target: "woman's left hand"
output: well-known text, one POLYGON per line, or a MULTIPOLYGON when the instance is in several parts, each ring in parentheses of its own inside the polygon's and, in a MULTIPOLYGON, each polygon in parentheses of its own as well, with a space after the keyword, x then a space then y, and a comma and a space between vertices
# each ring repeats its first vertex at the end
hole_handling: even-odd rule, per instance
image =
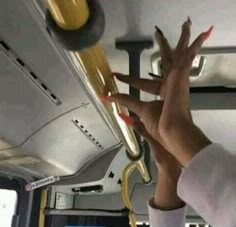
POLYGON ((158 169, 158 171, 163 172, 167 175, 168 175, 172 178, 178 178, 181 172, 181 166, 174 156, 170 153, 157 141, 148 133, 144 125, 141 121, 137 120, 136 120, 132 127, 133 127, 135 131, 139 133, 148 143, 150 147, 151 152, 155 162, 158 169))
POLYGON ((171 210, 181 208, 186 204, 177 196, 177 185, 181 172, 181 166, 174 156, 167 151, 165 149, 158 141, 154 140, 144 127, 143 123, 137 120, 133 125, 133 127, 139 134, 145 138, 149 145, 157 167, 157 183, 155 192, 153 200, 151 202, 152 206, 162 210, 171 210))

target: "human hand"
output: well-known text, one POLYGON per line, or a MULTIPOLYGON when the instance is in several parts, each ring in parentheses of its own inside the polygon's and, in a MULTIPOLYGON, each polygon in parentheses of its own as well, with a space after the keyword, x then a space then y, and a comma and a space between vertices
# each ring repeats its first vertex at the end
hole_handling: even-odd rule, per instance
POLYGON ((135 118, 133 126, 132 124, 133 129, 145 139, 148 143, 150 147, 151 153, 154 159, 156 165, 159 172, 164 173, 170 177, 171 178, 177 179, 179 176, 181 172, 181 166, 174 156, 170 153, 157 141, 148 133, 144 125, 140 120, 135 118))
POLYGON ((160 117, 159 126, 158 130, 163 142, 168 150, 185 166, 189 163, 189 162, 198 152, 211 143, 211 142, 193 122, 190 109, 189 84, 189 75, 193 60, 204 42, 210 35, 213 29, 212 25, 207 32, 201 33, 189 47, 190 33, 190 28, 191 22, 189 18, 182 26, 182 32, 175 51, 171 51, 168 43, 161 31, 157 27, 156 38, 163 53, 163 62, 164 72, 166 72, 166 76, 162 86, 163 92, 164 102, 161 116, 160 117))
POLYGON ((138 133, 147 141, 150 147, 151 153, 153 157, 156 164, 157 170, 157 183, 154 195, 153 200, 150 201, 152 206, 162 210, 170 210, 177 209, 184 206, 186 204, 177 196, 177 185, 179 178, 181 174, 181 166, 174 156, 167 151, 165 149, 158 141, 154 140, 146 130, 142 122, 140 122, 137 118, 132 126, 137 133, 138 133))
MULTIPOLYGON (((186 165, 197 152, 210 143, 210 142, 193 123, 190 110, 189 97, 189 73, 193 60, 203 43, 209 36, 212 30, 212 27, 206 32, 200 34, 189 47, 190 31, 190 27, 191 23, 188 19, 182 26, 182 32, 176 48, 174 51, 171 50, 167 41, 162 32, 158 28, 155 34, 158 43, 160 47, 160 53, 163 60, 163 66, 166 73, 164 80, 158 79, 159 80, 137 79, 119 74, 115 76, 120 80, 134 87, 155 95, 160 95, 164 100, 156 100, 149 102, 144 102, 125 94, 115 94, 108 98, 108 100, 118 102, 139 116, 149 134, 155 139, 159 141, 165 149, 172 153, 183 165, 186 165)), ((128 122, 128 116, 120 115, 124 120, 128 122)))

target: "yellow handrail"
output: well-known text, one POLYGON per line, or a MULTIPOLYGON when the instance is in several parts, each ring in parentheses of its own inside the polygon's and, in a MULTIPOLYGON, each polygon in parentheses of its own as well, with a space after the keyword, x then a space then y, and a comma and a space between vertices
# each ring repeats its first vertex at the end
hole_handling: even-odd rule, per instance
POLYGON ((47 0, 47 5, 49 10, 53 16, 54 19, 58 26, 66 30, 75 30, 83 26, 87 21, 89 17, 89 12, 87 2, 86 0, 47 0))
MULTIPOLYGON (((106 59, 104 51, 101 45, 98 43, 91 47, 78 51, 68 51, 67 54, 73 65, 79 72, 78 77, 82 79, 84 83, 90 91, 94 99, 99 103, 104 114, 112 125, 116 133, 122 141, 131 156, 134 158, 140 157, 141 152, 134 133, 131 127, 130 127, 120 119, 118 113, 123 113, 128 114, 128 110, 120 105, 113 103, 102 103, 99 98, 102 95, 109 95, 117 93, 119 92, 117 87, 106 59)), ((89 12, 86 0, 46 0, 47 2, 48 8, 57 25, 63 29, 68 30, 74 30, 79 28, 85 24, 89 17, 89 12)), ((150 177, 143 160, 139 160, 130 163, 123 171, 122 180, 122 196, 124 204, 130 211, 129 217, 131 226, 136 227, 136 222, 129 196, 128 183, 128 179, 133 170, 138 169, 145 182, 150 182, 150 177)))
POLYGON ((47 201, 47 192, 48 194, 47 188, 45 191, 44 189, 41 193, 40 209, 39 214, 39 221, 38 226, 40 227, 44 227, 45 225, 45 218, 44 211, 46 207, 47 201))
POLYGON ((123 202, 126 208, 128 208, 129 212, 129 220, 131 227, 136 227, 136 220, 133 209, 130 199, 129 195, 128 180, 133 171, 137 169, 140 173, 142 177, 144 182, 148 182, 150 181, 150 177, 145 164, 143 160, 138 160, 140 161, 135 161, 128 164, 123 171, 122 176, 122 186, 121 190, 123 202))
MULTIPOLYGON (((113 129, 126 147, 130 155, 135 158, 140 156, 140 150, 133 130, 122 121, 118 115, 118 113, 123 113, 128 114, 127 109, 117 104, 101 103, 99 97, 102 95, 109 95, 117 93, 118 90, 105 56, 104 50, 98 42, 92 47, 78 51, 68 51, 67 54, 69 57, 75 68, 79 69, 81 75, 78 75, 89 89, 95 100, 99 102, 104 114, 111 124, 113 129)), ((47 0, 48 8, 58 26, 66 30, 72 30, 84 25, 88 19, 89 13, 88 6, 85 0, 47 0)))

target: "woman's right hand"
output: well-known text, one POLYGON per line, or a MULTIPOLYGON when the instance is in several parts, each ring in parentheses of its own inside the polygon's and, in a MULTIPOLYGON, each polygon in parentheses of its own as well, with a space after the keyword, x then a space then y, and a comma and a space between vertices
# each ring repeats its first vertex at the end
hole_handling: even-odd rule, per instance
POLYGON ((135 79, 131 77, 125 76, 120 74, 116 75, 119 80, 139 89, 156 95, 160 95, 164 101, 156 100, 149 102, 144 102, 125 94, 116 94, 108 97, 108 100, 117 102, 125 106, 131 111, 136 113, 145 126, 146 129, 151 136, 158 141, 185 166, 194 154, 205 146, 211 142, 198 130, 198 129, 193 123, 191 116, 189 100, 189 75, 193 59, 196 55, 204 42, 210 34, 212 27, 206 32, 200 34, 193 43, 189 47, 190 33, 190 21, 188 20, 182 25, 182 33, 176 48, 173 52, 170 48, 168 42, 160 30, 156 31, 156 39, 160 47, 160 51, 163 62, 164 69, 166 70, 166 77, 162 80, 135 79), (194 140, 198 140, 195 145, 194 140), (194 147, 190 145, 194 143, 194 147))

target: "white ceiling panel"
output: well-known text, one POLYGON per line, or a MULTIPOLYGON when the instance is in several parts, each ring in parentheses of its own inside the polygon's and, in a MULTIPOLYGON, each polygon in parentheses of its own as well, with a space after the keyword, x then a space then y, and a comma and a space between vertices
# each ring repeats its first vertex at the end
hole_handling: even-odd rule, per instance
MULTIPOLYGON (((97 118, 98 112, 91 104, 70 112, 53 121, 33 135, 27 142, 23 144, 21 148, 24 153, 30 156, 37 157, 44 161, 51 164, 52 168, 47 170, 48 175, 52 174, 56 171, 53 166, 58 169, 58 174, 67 175, 75 174, 79 170, 88 162, 107 151, 115 145, 119 143, 109 129, 103 122, 103 120, 97 118)), ((40 163, 28 168, 33 168, 39 171, 44 171, 40 163)))

